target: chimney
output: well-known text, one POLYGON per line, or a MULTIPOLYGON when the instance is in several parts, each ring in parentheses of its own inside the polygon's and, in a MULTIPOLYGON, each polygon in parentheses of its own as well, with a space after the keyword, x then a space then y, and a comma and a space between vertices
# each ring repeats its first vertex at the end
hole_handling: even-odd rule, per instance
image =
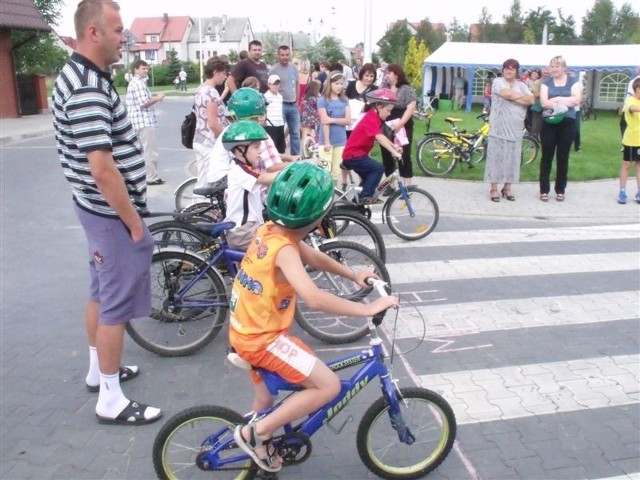
POLYGON ((226 26, 228 20, 228 16, 226 15, 222 15, 222 25, 223 27, 226 26))
POLYGON ((169 18, 167 13, 164 13, 163 16, 163 21, 164 23, 168 23, 169 18))

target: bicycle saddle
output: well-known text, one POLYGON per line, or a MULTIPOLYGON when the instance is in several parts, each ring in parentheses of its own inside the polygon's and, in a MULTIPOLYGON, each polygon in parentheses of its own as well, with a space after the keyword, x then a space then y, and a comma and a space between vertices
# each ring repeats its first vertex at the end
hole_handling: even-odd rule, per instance
POLYGON ((215 182, 211 183, 204 187, 194 188, 193 193, 200 196, 210 197, 222 192, 227 189, 227 178, 226 176, 221 179, 215 182))

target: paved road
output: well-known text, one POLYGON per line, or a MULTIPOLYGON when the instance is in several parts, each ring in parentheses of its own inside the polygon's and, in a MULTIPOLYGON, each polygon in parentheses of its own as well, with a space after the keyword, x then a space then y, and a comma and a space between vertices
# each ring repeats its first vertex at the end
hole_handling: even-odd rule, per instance
MULTIPOLYGON (((457 447, 430 479, 569 479, 640 478, 639 344, 640 224, 634 218, 558 216, 548 217, 444 213, 437 231, 422 241, 406 244, 383 227, 388 250, 388 266, 396 288, 418 309, 427 326, 409 308, 397 327, 398 349, 410 352, 395 360, 396 374, 405 385, 415 383, 440 392, 454 407, 459 425, 457 447)), ((151 445, 161 423, 135 428, 103 426, 94 422, 95 395, 87 394, 83 386, 87 356, 81 318, 87 285, 83 235, 70 207, 69 191, 58 167, 51 139, 31 139, 0 148, 1 198, 0 413, 0 479, 154 479, 150 457, 151 445)), ((124 358, 141 366, 142 376, 124 387, 129 396, 161 405, 167 417, 186 407, 206 403, 230 405, 241 411, 248 409, 250 390, 245 374, 224 362, 225 339, 220 337, 198 354, 182 359, 163 359, 143 350, 127 338, 124 358)), ((355 447, 355 431, 365 408, 380 394, 376 386, 363 391, 340 415, 338 421, 353 417, 339 436, 326 429, 313 438, 314 452, 305 464, 284 470, 281 479, 374 478, 360 462, 355 447)), ((169 184, 149 191, 153 209, 170 209, 172 188, 185 176, 185 154, 169 136, 161 136, 162 161, 169 184)), ((337 356, 340 349, 329 348, 305 336, 323 359, 337 356)), ((466 190, 455 190, 462 196, 475 195, 477 186, 470 184, 466 190)))

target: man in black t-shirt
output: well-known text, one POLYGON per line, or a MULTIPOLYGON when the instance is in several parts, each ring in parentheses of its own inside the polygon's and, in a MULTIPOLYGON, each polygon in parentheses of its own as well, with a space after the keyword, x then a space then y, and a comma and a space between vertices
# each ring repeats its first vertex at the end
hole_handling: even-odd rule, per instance
POLYGON ((227 81, 227 85, 231 94, 237 90, 241 86, 243 81, 248 77, 252 76, 257 78, 260 83, 260 92, 265 93, 268 89, 268 81, 269 71, 268 66, 264 62, 260 60, 262 53, 262 44, 259 40, 254 40, 249 43, 249 54, 247 58, 238 62, 229 75, 227 81))

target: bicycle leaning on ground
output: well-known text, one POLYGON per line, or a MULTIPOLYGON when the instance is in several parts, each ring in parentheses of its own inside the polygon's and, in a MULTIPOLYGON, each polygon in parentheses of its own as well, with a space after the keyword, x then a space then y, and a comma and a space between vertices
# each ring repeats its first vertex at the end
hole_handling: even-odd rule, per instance
MULTIPOLYGON (((393 187, 397 182, 397 189, 387 198, 382 207, 382 219, 393 233, 402 239, 411 241, 423 238, 430 234, 436 227, 439 219, 439 207, 434 197, 425 190, 413 185, 406 185, 398 170, 397 159, 394 172, 383 180, 374 191, 372 204, 376 203, 387 187, 393 187)), ((349 182, 344 190, 336 188, 334 192, 334 200, 337 207, 352 208, 368 218, 372 215, 370 207, 361 203, 359 195, 362 188, 356 184, 352 172, 343 163, 339 166, 348 172, 349 182)))
MULTIPOLYGON (((452 171, 458 163, 465 164, 470 168, 485 160, 490 128, 487 113, 482 113, 476 117, 484 122, 475 132, 467 132, 458 128, 457 123, 463 120, 459 118, 448 117, 444 120, 451 125, 451 132, 426 132, 424 137, 417 144, 417 163, 426 175, 433 176, 442 176, 452 171)), ((523 129, 521 165, 531 164, 537 158, 540 146, 535 137, 523 129)), ((431 117, 423 115, 422 118, 430 124, 431 117)))
MULTIPOLYGON (((359 456, 366 467, 380 477, 390 479, 417 479, 435 469, 444 461, 451 449, 456 435, 456 420, 450 405, 439 394, 424 388, 398 387, 386 360, 385 351, 377 330, 384 316, 384 311, 368 320, 368 328, 371 334, 369 348, 327 363, 331 370, 340 371, 350 367, 361 366, 350 378, 341 381, 341 390, 336 398, 297 423, 285 425, 281 434, 273 438, 273 443, 285 466, 302 463, 310 456, 312 448, 311 437, 326 424, 338 434, 349 420, 336 427, 329 425, 333 418, 361 391, 378 376, 383 395, 365 411, 357 431, 356 444, 359 456)), ((155 470, 160 479, 209 478, 213 472, 217 478, 253 479, 260 470, 252 459, 237 446, 233 436, 235 425, 254 422, 281 407, 286 397, 268 410, 242 415, 224 406, 204 405, 186 409, 169 419, 158 432, 153 445, 152 457, 155 470)), ((301 387, 289 383, 273 372, 258 369, 271 394, 275 397, 280 392, 297 392, 301 387)), ((385 282, 369 279, 370 283, 380 295, 386 295, 385 282)))
MULTIPOLYGON (((151 291, 152 303, 150 316, 132 319, 125 327, 127 332, 135 342, 147 350, 162 356, 183 356, 192 354, 210 343, 217 335, 225 322, 229 304, 229 298, 225 277, 234 278, 237 272, 237 265, 243 258, 245 252, 227 247, 225 231, 235 226, 231 221, 215 224, 197 223, 191 224, 190 229, 198 230, 210 238, 205 248, 196 253, 183 247, 170 246, 161 248, 154 253, 151 266, 151 291)), ((345 343, 354 341, 366 335, 367 326, 356 317, 338 318, 310 309, 300 300, 296 308, 295 321, 311 336, 328 343, 345 343)), ((388 282, 389 276, 387 269, 374 252, 354 242, 334 241, 323 243, 311 234, 311 244, 337 261, 355 270, 369 270, 388 282)), ((366 301, 371 292, 328 272, 310 272, 311 276, 318 287, 354 301, 366 301)))

